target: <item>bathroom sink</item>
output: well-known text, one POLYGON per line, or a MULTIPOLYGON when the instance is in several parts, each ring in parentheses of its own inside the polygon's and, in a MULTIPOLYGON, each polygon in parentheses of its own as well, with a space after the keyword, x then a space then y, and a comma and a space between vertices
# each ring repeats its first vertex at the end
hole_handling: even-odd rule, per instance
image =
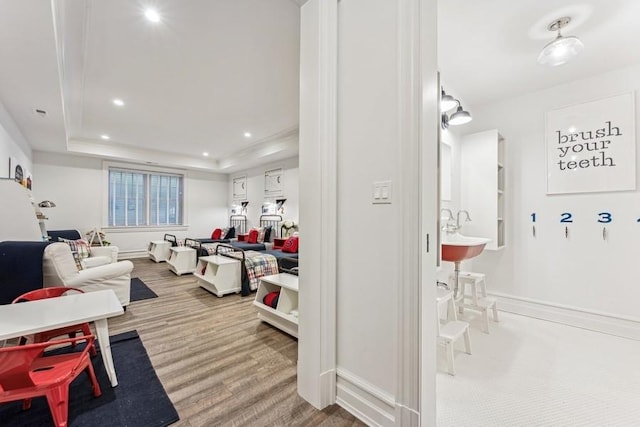
POLYGON ((485 246, 491 240, 487 238, 466 236, 456 233, 454 234, 444 234, 441 244, 443 261, 456 262, 472 258, 480 254, 483 250, 485 246))

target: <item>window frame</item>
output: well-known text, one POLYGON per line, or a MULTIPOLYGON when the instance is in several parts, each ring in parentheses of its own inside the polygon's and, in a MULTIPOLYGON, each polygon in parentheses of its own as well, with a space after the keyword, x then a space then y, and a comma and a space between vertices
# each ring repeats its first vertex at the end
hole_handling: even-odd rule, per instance
MULTIPOLYGON (((103 189, 104 193, 102 198, 103 202, 102 217, 103 229, 113 232, 150 231, 182 231, 187 230, 189 226, 187 221, 188 217, 188 174, 186 170, 168 168, 139 164, 113 162, 103 161, 103 189), (118 226, 113 226, 109 224, 109 206, 110 192, 109 171, 112 169, 147 174, 166 175, 181 176, 183 189, 182 193, 182 224, 152 225, 118 226)), ((149 197, 145 202, 145 209, 151 216, 150 207, 151 201, 149 197)))

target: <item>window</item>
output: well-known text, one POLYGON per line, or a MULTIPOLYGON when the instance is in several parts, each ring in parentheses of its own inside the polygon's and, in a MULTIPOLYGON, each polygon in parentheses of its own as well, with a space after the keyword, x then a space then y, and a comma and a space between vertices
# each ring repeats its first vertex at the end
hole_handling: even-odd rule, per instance
POLYGON ((183 225, 183 175, 116 168, 109 168, 109 186, 108 219, 109 226, 123 227, 178 225, 183 225))

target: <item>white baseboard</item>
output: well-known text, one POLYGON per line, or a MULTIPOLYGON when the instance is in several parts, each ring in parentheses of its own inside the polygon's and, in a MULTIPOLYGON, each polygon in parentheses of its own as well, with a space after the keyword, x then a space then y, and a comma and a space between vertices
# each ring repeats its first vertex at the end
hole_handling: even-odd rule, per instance
POLYGON ((621 316, 552 303, 500 293, 489 293, 497 299, 499 310, 541 319, 608 334, 640 341, 640 319, 621 316))
POLYGON ((137 258, 141 258, 148 257, 148 253, 146 249, 142 250, 138 250, 120 251, 118 253, 118 259, 120 260, 137 258))
POLYGON ((395 400, 393 396, 379 389, 366 381, 343 369, 337 368, 337 392, 336 403, 370 426, 391 426, 395 425, 395 400))

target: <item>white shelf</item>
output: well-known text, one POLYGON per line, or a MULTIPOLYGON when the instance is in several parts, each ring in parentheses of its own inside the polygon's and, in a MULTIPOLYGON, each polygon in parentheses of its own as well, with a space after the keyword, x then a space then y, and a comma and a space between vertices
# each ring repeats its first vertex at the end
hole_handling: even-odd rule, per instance
POLYGON ((199 286, 211 292, 220 298, 225 294, 241 292, 241 260, 233 259, 220 255, 199 257, 194 275, 198 280, 199 286))
POLYGON ((254 305, 258 311, 258 318, 272 325, 297 338, 298 336, 298 317, 292 313, 297 313, 298 307, 298 276, 286 273, 266 276, 261 277, 259 283, 254 305), (264 298, 269 292, 280 292, 277 305, 275 309, 263 303, 264 298))
POLYGON ((195 271, 197 258, 195 249, 183 246, 170 247, 170 255, 167 262, 171 271, 178 275, 193 273, 195 271))
POLYGON ((169 258, 171 251, 171 242, 163 240, 150 241, 148 248, 148 252, 149 258, 157 263, 161 262, 165 262, 169 258))

